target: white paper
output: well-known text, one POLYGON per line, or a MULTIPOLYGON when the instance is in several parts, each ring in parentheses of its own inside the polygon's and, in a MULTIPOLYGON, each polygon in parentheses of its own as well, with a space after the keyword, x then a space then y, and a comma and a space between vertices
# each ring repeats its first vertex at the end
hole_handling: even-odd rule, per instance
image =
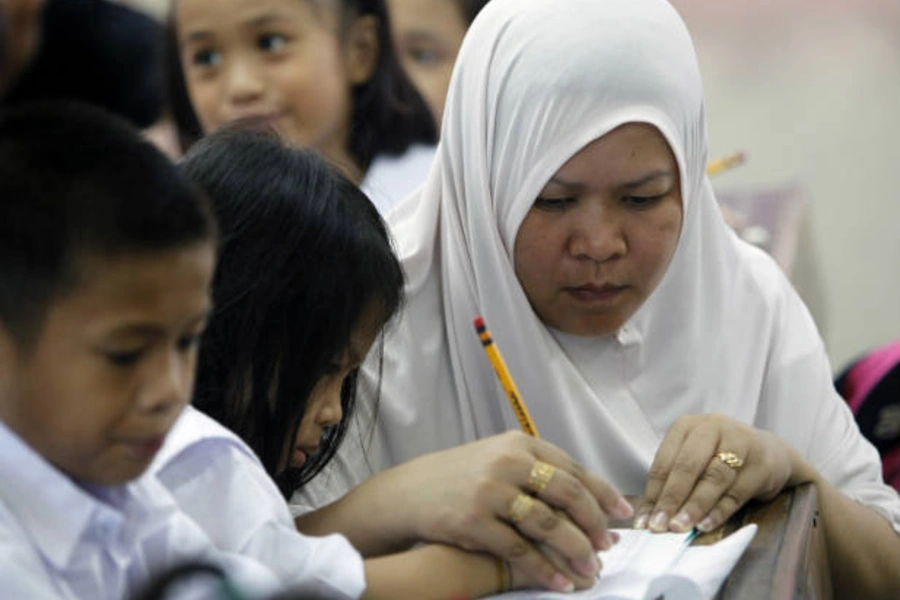
POLYGON ((647 530, 617 529, 621 539, 611 550, 598 553, 604 567, 593 588, 568 594, 544 591, 531 591, 513 592, 493 597, 505 600, 652 600, 662 595, 668 600, 712 600, 756 533, 757 525, 750 524, 714 544, 703 546, 686 546, 684 542, 689 534, 651 533, 647 530))

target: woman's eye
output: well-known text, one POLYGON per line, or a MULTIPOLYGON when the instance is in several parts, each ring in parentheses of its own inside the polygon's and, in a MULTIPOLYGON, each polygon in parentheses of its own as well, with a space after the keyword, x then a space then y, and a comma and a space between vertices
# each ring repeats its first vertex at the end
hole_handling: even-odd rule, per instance
POLYGON ((212 50, 201 50, 194 53, 191 62, 194 66, 203 67, 215 67, 222 63, 222 56, 220 52, 212 50))
POLYGON ((534 207, 544 210, 563 210, 571 205, 575 203, 575 198, 568 197, 564 198, 544 198, 540 197, 534 202, 534 207))
POLYGON ((660 195, 644 196, 628 196, 623 199, 624 203, 637 208, 642 208, 651 206, 663 198, 667 194, 658 194, 660 195))
POLYGON ((259 48, 268 52, 276 52, 282 49, 287 44, 287 40, 285 36, 278 34, 266 34, 261 36, 258 41, 258 46, 259 48))

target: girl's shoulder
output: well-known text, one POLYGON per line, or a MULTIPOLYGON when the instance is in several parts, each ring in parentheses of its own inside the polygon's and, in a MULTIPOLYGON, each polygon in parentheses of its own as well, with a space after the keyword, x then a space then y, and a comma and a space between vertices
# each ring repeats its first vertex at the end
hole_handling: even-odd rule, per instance
POLYGON ((381 214, 385 215, 390 209, 417 189, 427 179, 435 154, 436 146, 421 144, 412 144, 404 153, 395 156, 380 154, 372 162, 360 187, 375 205, 381 214))

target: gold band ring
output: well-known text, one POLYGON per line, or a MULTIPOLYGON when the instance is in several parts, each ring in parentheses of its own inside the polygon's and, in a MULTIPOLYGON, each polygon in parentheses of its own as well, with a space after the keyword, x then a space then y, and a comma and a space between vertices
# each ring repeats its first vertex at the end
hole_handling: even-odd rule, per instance
POLYGON ((496 557, 497 565, 498 593, 505 593, 511 589, 511 578, 509 564, 503 559, 496 557))
POLYGON ((744 461, 734 453, 729 451, 724 451, 716 454, 717 459, 718 458, 734 471, 740 471, 744 465, 744 461))
POLYGON ((524 493, 519 493, 512 502, 508 511, 508 520, 517 525, 521 523, 527 516, 530 512, 534 503, 534 498, 524 493))
POLYGON ((543 461, 536 460, 530 473, 527 486, 530 491, 535 494, 540 494, 546 488, 556 471, 556 467, 543 461))

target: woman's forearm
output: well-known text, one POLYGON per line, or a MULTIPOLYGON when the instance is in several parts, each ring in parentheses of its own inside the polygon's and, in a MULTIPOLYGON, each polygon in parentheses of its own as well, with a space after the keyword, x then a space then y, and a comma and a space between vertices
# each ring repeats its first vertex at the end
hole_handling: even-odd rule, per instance
POLYGON ((819 511, 824 533, 834 594, 835 598, 900 598, 900 537, 887 520, 875 511, 851 499, 821 477, 811 466, 807 465, 810 481, 817 486, 819 511))

